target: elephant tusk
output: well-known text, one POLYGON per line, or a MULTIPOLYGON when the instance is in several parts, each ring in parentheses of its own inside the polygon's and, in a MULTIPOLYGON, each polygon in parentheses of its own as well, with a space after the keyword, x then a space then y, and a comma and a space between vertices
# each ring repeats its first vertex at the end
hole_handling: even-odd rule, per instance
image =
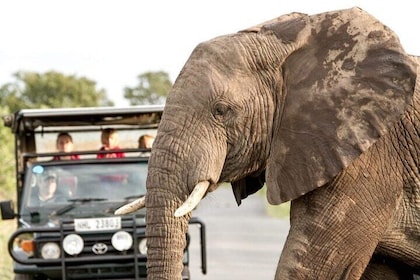
POLYGON ((135 211, 145 207, 145 196, 142 197, 137 199, 130 203, 126 204, 119 208, 113 213, 116 215, 121 215, 131 213, 135 211))
POLYGON ((191 193, 188 197, 186 201, 175 211, 174 216, 176 217, 180 217, 192 211, 199 203, 203 197, 209 187, 210 183, 207 181, 203 181, 205 182, 201 182, 196 185, 191 193))

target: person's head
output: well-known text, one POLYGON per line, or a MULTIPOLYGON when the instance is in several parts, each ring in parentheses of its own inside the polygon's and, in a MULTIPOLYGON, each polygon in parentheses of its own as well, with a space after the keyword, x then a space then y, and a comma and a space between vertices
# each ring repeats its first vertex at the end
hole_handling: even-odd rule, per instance
POLYGON ((56 149, 60 152, 72 152, 73 150, 73 141, 72 137, 69 133, 65 132, 62 132, 58 134, 56 142, 56 149))
POLYGON ((143 134, 145 135, 141 135, 138 140, 138 148, 152 148, 153 143, 154 139, 154 136, 147 134, 143 134))
POLYGON ((40 175, 38 184, 39 188, 39 198, 42 200, 47 200, 53 197, 56 191, 57 187, 57 177, 55 173, 49 172, 43 173, 45 174, 40 175))
POLYGON ((117 130, 112 128, 107 128, 103 130, 101 136, 101 142, 104 148, 107 149, 113 149, 113 148, 118 146, 119 142, 117 130))

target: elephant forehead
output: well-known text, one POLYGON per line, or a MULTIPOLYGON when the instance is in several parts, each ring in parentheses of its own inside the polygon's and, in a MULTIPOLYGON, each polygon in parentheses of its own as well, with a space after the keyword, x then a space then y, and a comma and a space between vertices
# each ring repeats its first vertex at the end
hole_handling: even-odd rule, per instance
POLYGON ((264 34, 265 33, 272 33, 279 39, 284 43, 296 41, 300 32, 308 25, 307 16, 308 15, 300 14, 293 17, 285 16, 276 21, 268 23, 261 28, 260 32, 264 34))
POLYGON ((240 36, 237 34, 231 34, 233 35, 228 35, 217 37, 213 39, 199 44, 194 50, 187 64, 187 65, 194 64, 200 64, 200 66, 209 66, 213 69, 221 68, 225 68, 241 70, 243 67, 244 56, 241 54, 245 51, 239 47, 240 36))

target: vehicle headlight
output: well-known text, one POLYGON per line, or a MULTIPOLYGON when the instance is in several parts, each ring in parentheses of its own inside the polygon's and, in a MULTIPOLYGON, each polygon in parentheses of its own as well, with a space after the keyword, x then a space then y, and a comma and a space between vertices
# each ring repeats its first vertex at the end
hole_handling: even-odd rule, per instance
POLYGON ((68 234, 63 240, 63 248, 66 253, 70 255, 77 255, 82 251, 84 247, 84 242, 80 235, 74 234, 68 234))
POLYGON ((148 239, 144 238, 142 239, 141 239, 138 245, 139 252, 144 255, 148 254, 147 253, 147 240, 148 239))
POLYGON ((133 240, 131 236, 128 232, 124 231, 117 231, 119 232, 115 232, 112 237, 111 242, 114 248, 119 251, 125 251, 131 248, 132 244, 133 244, 133 240))
POLYGON ((47 259, 58 259, 60 256, 61 251, 59 245, 56 243, 52 242, 48 242, 44 244, 43 244, 41 248, 41 254, 42 258, 47 259))

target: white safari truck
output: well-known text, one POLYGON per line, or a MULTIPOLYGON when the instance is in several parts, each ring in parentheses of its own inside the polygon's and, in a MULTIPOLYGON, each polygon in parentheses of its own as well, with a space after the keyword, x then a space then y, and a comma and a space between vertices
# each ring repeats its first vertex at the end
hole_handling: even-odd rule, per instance
MULTIPOLYGON (((2 219, 17 219, 17 229, 11 236, 8 243, 8 251, 13 260, 15 279, 145 279, 147 254, 146 237, 145 208, 129 215, 117 216, 113 212, 126 203, 145 195, 149 149, 138 149, 138 138, 143 134, 155 134, 164 106, 136 106, 123 108, 110 107, 21 110, 15 113, 2 117, 6 127, 10 127, 15 136, 16 178, 17 186, 17 207, 10 201, 0 201, 2 219), (98 158, 98 154, 108 151, 98 152, 101 145, 101 131, 107 128, 115 128, 119 136, 119 147, 125 156, 120 158, 98 158), (67 132, 72 136, 74 145, 73 155, 77 155, 77 160, 53 160, 58 156, 70 156, 56 151, 56 138, 60 132, 67 132), (39 198, 39 184, 52 179, 56 184, 55 199, 49 202, 42 202, 39 198)), ((200 233, 201 263, 202 272, 206 274, 205 224, 194 216, 191 223, 198 227, 200 233)), ((187 234, 187 246, 184 252, 184 266, 183 279, 190 279, 189 266, 189 234, 187 234)))

